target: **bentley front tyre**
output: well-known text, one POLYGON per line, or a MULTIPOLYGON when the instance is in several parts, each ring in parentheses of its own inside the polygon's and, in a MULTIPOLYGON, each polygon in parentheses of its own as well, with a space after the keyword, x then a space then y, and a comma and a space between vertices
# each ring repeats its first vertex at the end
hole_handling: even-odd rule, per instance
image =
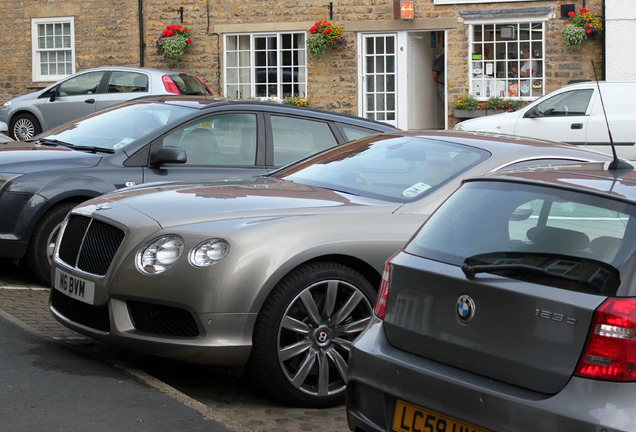
POLYGON ((341 264, 330 262, 317 262, 304 265, 294 270, 283 279, 269 296, 259 314, 253 336, 253 347, 250 370, 257 382, 270 394, 288 403, 299 406, 319 408, 337 405, 343 403, 346 385, 348 362, 351 344, 357 335, 364 330, 370 321, 376 293, 371 284, 359 273, 341 264))
POLYGON ((55 244, 62 223, 65 217, 77 204, 75 203, 64 203, 51 208, 41 219, 34 231, 30 240, 26 258, 29 266, 32 272, 40 281, 48 286, 51 281, 51 266, 55 244))

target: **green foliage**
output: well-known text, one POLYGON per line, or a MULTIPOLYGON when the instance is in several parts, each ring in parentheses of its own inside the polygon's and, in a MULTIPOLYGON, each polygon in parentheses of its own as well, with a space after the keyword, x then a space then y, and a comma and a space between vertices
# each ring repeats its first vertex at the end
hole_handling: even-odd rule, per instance
POLYGON ((178 25, 168 25, 162 33, 156 43, 158 54, 162 55, 167 59, 171 66, 178 62, 182 59, 186 47, 191 43, 191 39, 189 38, 190 32, 188 28, 178 25))
POLYGON ((569 23, 563 27, 562 31, 562 35, 567 46, 570 47, 577 47, 582 44, 583 40, 587 38, 585 31, 582 27, 569 23))
POLYGON ((316 33, 308 36, 307 41, 306 40, 308 54, 314 59, 319 60, 324 56, 328 44, 327 37, 322 33, 316 33))
POLYGON ((473 110, 480 109, 479 101, 471 95, 459 97, 454 100, 454 105, 455 109, 473 110))

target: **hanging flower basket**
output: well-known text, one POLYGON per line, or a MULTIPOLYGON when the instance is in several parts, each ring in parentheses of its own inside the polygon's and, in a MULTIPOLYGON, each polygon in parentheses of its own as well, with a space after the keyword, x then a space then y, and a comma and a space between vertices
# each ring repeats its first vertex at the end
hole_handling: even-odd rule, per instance
POLYGON ((326 19, 315 23, 309 30, 310 34, 307 38, 307 49, 310 56, 319 61, 325 54, 327 48, 339 45, 346 46, 347 42, 343 35, 343 29, 339 26, 326 21, 326 19))
POLYGON ((581 8, 578 13, 573 12, 569 12, 569 19, 562 30, 562 35, 567 46, 570 47, 577 47, 581 45, 583 41, 589 37, 599 34, 602 30, 602 22, 600 18, 593 14, 586 8, 581 8))
POLYGON ((181 60, 184 54, 185 49, 191 42, 189 29, 180 25, 168 25, 157 40, 156 43, 158 54, 163 55, 165 59, 169 62, 171 66, 175 64, 181 60))

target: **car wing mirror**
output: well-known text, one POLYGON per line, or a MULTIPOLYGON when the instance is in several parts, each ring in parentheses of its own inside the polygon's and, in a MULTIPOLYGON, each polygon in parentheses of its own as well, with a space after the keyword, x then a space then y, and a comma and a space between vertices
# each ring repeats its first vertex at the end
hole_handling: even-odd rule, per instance
POLYGON ((533 107, 527 111, 524 115, 523 117, 526 118, 536 118, 541 116, 541 114, 538 109, 537 107, 533 107))
POLYGON ((182 164, 187 162, 187 156, 185 150, 181 148, 173 146, 167 146, 159 149, 151 153, 150 158, 150 166, 154 167, 159 166, 163 164, 172 163, 182 164))

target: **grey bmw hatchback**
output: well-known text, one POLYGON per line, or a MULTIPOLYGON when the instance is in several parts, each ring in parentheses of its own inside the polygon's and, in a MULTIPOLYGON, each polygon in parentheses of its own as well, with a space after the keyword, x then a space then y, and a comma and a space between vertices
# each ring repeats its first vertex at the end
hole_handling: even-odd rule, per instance
POLYGON ((403 249, 387 261, 371 324, 353 343, 349 363, 347 391, 347 416, 351 431, 439 432, 526 431, 614 432, 636 431, 636 175, 629 163, 616 171, 603 162, 547 168, 533 168, 467 180, 427 221, 403 249))

